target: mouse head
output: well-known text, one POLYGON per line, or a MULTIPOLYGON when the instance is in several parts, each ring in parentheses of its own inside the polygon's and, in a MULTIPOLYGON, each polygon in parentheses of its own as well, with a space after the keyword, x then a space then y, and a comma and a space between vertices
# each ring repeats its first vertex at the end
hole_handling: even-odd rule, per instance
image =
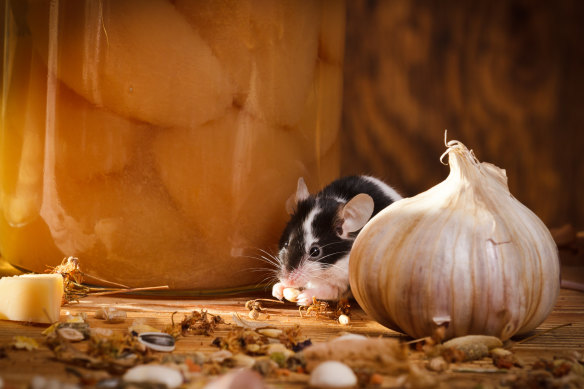
POLYGON ((340 261, 347 260, 354 239, 361 228, 365 225, 372 215, 374 207, 373 199, 369 195, 362 193, 348 199, 338 196, 310 195, 304 180, 299 178, 296 193, 287 203, 287 209, 291 217, 280 239, 278 256, 281 264, 280 275, 280 280, 291 287, 303 287, 312 279, 324 276, 323 272, 336 266, 340 261))

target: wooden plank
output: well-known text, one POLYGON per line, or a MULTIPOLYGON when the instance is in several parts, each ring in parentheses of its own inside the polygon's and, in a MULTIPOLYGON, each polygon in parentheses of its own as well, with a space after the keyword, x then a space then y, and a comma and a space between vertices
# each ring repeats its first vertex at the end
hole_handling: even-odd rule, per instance
MULTIPOLYGON (((68 314, 86 313, 91 327, 111 328, 115 331, 123 332, 136 319, 141 319, 147 324, 162 329, 171 324, 171 316, 175 311, 175 320, 182 320, 183 315, 195 310, 206 309, 211 313, 220 315, 231 323, 231 312, 238 312, 244 317, 248 312, 244 305, 249 298, 258 296, 242 296, 229 298, 190 300, 151 299, 123 297, 89 297, 63 308, 61 313, 63 318, 68 314), (128 318, 124 324, 106 324, 102 321, 94 318, 95 311, 103 306, 114 306, 128 312, 128 318)), ((561 290, 560 297, 552 314, 534 333, 538 333, 562 324, 571 324, 521 344, 516 344, 513 349, 517 356, 527 363, 531 363, 542 357, 550 357, 583 350, 584 346, 584 293, 568 290, 561 290)), ((267 322, 278 327, 301 326, 303 337, 309 338, 314 342, 326 341, 346 331, 375 337, 380 336, 406 339, 406 337, 383 327, 369 318, 359 307, 353 307, 351 324, 347 327, 339 325, 336 321, 323 317, 300 317, 297 308, 291 304, 282 305, 271 304, 266 307, 270 317, 267 322)), ((0 358, 0 376, 5 382, 5 388, 25 387, 34 375, 40 375, 56 378, 66 382, 76 383, 78 379, 67 371, 67 365, 52 359, 52 354, 44 345, 36 352, 7 350, 7 358, 0 358)), ((42 343, 43 337, 41 333, 45 327, 7 321, 0 321, 0 345, 5 345, 11 342, 14 336, 21 335, 32 337, 42 343)), ((213 336, 189 336, 178 340, 175 354, 188 354, 197 351, 210 353, 218 350, 212 344, 213 336)), ((303 374, 278 380, 268 380, 271 387, 301 388, 305 386, 307 377, 303 374)), ((446 379, 462 378, 470 381, 494 382, 500 379, 500 375, 459 373, 449 372, 446 379)), ((474 363, 473 368, 480 367, 493 368, 487 360, 474 363)), ((390 388, 395 378, 388 377, 384 383, 390 388)), ((216 331, 217 336, 226 335, 227 328, 216 331)), ((75 368, 86 373, 87 370, 75 368)))
POLYGON ((479 159, 506 169, 512 194, 531 209, 550 227, 570 223, 581 229, 584 225, 584 172, 580 150, 584 149, 582 126, 584 114, 580 103, 583 95, 584 73, 580 71, 584 57, 584 46, 577 37, 584 35, 584 2, 576 0, 552 2, 512 0, 503 2, 446 0, 442 1, 348 1, 347 39, 344 74, 343 144, 342 174, 366 172, 384 178, 409 197, 428 189, 445 178, 448 170, 438 160, 444 149, 444 130, 448 129, 449 139, 457 139, 473 150, 479 159))

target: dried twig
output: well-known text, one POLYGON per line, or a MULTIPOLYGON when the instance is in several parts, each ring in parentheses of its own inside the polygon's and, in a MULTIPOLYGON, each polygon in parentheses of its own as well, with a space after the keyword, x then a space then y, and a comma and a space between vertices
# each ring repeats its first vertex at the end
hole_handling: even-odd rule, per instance
POLYGON ((89 275, 82 272, 79 265, 79 259, 75 257, 66 257, 59 266, 51 267, 49 273, 59 274, 63 277, 64 291, 62 304, 73 302, 90 295, 98 296, 103 295, 107 295, 123 293, 129 293, 139 291, 153 290, 168 289, 168 286, 161 286, 137 288, 130 288, 127 286, 98 278, 90 275, 88 277, 107 283, 120 286, 118 289, 112 288, 105 290, 102 288, 92 288, 83 284, 84 277, 89 275))
POLYGON ((559 325, 548 329, 523 339, 516 342, 513 344, 521 344, 527 342, 545 334, 563 327, 571 326, 573 324, 571 323, 564 323, 566 324, 559 325))

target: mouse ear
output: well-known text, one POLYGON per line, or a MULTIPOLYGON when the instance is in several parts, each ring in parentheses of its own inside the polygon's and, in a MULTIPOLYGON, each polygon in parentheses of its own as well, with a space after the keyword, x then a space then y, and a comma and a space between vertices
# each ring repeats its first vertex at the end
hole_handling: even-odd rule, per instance
POLYGON ((296 206, 298 202, 306 199, 310 196, 309 192, 303 177, 300 177, 298 180, 296 193, 288 198, 285 205, 287 213, 291 215, 294 213, 296 206))
POLYGON ((343 220, 341 238, 347 238, 349 233, 360 230, 368 221, 373 213, 374 207, 374 202, 371 196, 364 193, 360 193, 354 197, 341 208, 339 217, 343 220))
POLYGON ((299 177, 297 185, 296 200, 297 203, 308 198, 310 194, 307 187, 303 177, 299 177))

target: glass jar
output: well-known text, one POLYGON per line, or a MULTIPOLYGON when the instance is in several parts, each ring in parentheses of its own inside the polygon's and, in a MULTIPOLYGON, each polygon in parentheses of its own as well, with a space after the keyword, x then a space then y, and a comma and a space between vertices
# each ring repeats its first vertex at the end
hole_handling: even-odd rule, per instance
POLYGON ((0 252, 13 266, 40 273, 69 256, 77 256, 88 281, 100 284, 93 277, 134 287, 166 285, 175 290, 215 291, 258 284, 271 266, 262 257, 276 253, 278 238, 288 218, 284 208, 287 199, 295 190, 298 177, 303 177, 313 192, 339 175, 339 139, 345 18, 345 3, 337 0, 248 1, 244 0, 7 0, 0 140, 0 252))

